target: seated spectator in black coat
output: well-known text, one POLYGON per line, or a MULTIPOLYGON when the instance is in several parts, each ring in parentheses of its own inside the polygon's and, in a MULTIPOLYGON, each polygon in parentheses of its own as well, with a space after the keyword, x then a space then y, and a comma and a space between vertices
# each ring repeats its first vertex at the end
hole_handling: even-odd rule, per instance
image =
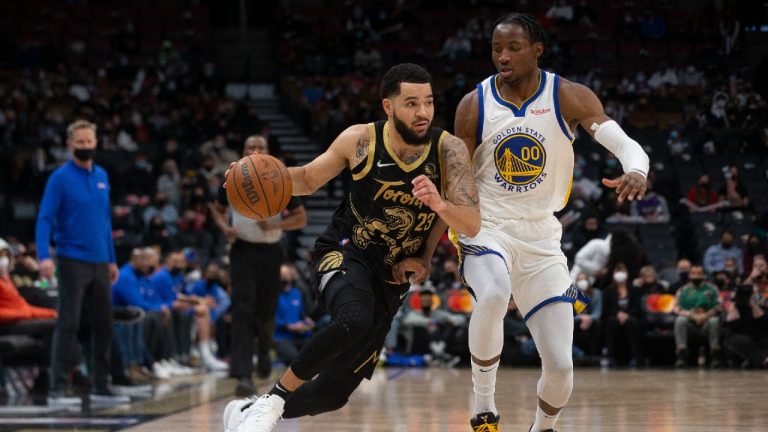
POLYGON ((642 321, 642 302, 640 290, 628 283, 627 269, 625 263, 617 263, 613 275, 613 281, 603 293, 603 319, 606 331, 606 338, 611 364, 616 364, 620 353, 629 349, 629 367, 637 367, 640 356, 640 349, 642 321))
POLYGON ((727 350, 743 360, 742 367, 763 368, 768 368, 768 313, 768 304, 763 296, 755 292, 758 286, 746 285, 739 285, 732 295, 732 301, 726 303, 726 310, 725 327, 727 332, 724 344, 727 350))

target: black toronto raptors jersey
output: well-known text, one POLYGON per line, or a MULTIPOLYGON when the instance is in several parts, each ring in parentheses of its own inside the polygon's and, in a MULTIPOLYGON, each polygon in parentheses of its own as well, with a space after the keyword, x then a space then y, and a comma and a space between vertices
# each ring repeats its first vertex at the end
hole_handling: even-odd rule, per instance
MULTIPOLYGON (((412 195, 412 180, 424 173, 435 185, 439 193, 443 194, 443 169, 440 156, 442 141, 448 133, 438 128, 432 128, 430 141, 419 158, 410 164, 406 164, 398 158, 390 146, 386 132, 390 125, 383 121, 368 124, 370 132, 370 139, 367 158, 351 169, 352 179, 351 192, 334 213, 331 224, 315 245, 317 249, 354 247, 369 259, 370 266, 388 281, 391 277, 391 266, 401 259, 419 255, 422 251, 431 230, 438 216, 433 210, 412 195)), ((318 269, 320 273, 335 269, 330 260, 324 264, 322 258, 318 269)))

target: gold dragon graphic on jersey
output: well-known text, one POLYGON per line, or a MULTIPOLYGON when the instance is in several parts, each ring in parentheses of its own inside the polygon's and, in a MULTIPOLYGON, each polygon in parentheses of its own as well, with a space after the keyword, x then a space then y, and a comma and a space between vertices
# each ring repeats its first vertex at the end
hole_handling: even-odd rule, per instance
POLYGON ((413 212, 403 207, 389 207, 383 210, 387 216, 385 220, 374 218, 362 218, 352 205, 352 210, 359 223, 353 227, 353 240, 357 246, 364 250, 370 244, 380 244, 389 246, 389 250, 385 260, 388 264, 393 264, 396 258, 402 254, 412 256, 417 252, 422 242, 421 238, 412 239, 408 234, 414 223, 415 217, 413 212))

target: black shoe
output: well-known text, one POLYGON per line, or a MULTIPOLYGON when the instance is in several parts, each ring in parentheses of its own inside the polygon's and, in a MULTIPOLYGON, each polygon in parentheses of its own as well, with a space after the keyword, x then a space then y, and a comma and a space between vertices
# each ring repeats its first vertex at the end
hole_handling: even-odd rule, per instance
POLYGON ((118 321, 125 324, 131 324, 137 322, 141 320, 145 317, 145 311, 140 308, 132 306, 122 307, 113 309, 113 320, 118 321))
POLYGON ((118 386, 132 387, 140 385, 140 384, 130 377, 126 375, 123 375, 119 376, 113 377, 112 382, 113 385, 118 386))
POLYGON ((251 396, 255 394, 256 392, 255 386, 250 378, 239 378, 235 390, 235 395, 242 398, 251 396))
POLYGON ((687 361, 687 359, 688 355, 686 350, 681 350, 677 352, 677 358, 675 364, 675 368, 684 368, 688 366, 687 361))
POLYGON ((258 356, 256 371, 258 377, 262 379, 266 379, 270 376, 272 368, 272 361, 268 351, 264 353, 259 353, 258 356))
POLYGON ((479 414, 474 418, 470 420, 470 424, 473 429, 473 432, 499 432, 499 426, 500 416, 496 415, 491 412, 485 412, 479 414))

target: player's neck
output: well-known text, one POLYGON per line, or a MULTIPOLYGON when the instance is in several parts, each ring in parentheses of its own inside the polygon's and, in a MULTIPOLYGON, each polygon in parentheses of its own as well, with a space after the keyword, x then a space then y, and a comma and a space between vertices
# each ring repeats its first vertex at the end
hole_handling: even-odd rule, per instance
POLYGON ((424 144, 414 145, 406 143, 391 122, 389 122, 383 133, 388 134, 388 143, 393 152, 403 161, 407 162, 409 160, 419 156, 422 154, 427 143, 424 144))
POLYGON ((512 83, 507 83, 499 78, 497 80, 499 91, 503 99, 519 104, 533 96, 536 92, 540 84, 541 71, 537 66, 534 71, 512 83))

